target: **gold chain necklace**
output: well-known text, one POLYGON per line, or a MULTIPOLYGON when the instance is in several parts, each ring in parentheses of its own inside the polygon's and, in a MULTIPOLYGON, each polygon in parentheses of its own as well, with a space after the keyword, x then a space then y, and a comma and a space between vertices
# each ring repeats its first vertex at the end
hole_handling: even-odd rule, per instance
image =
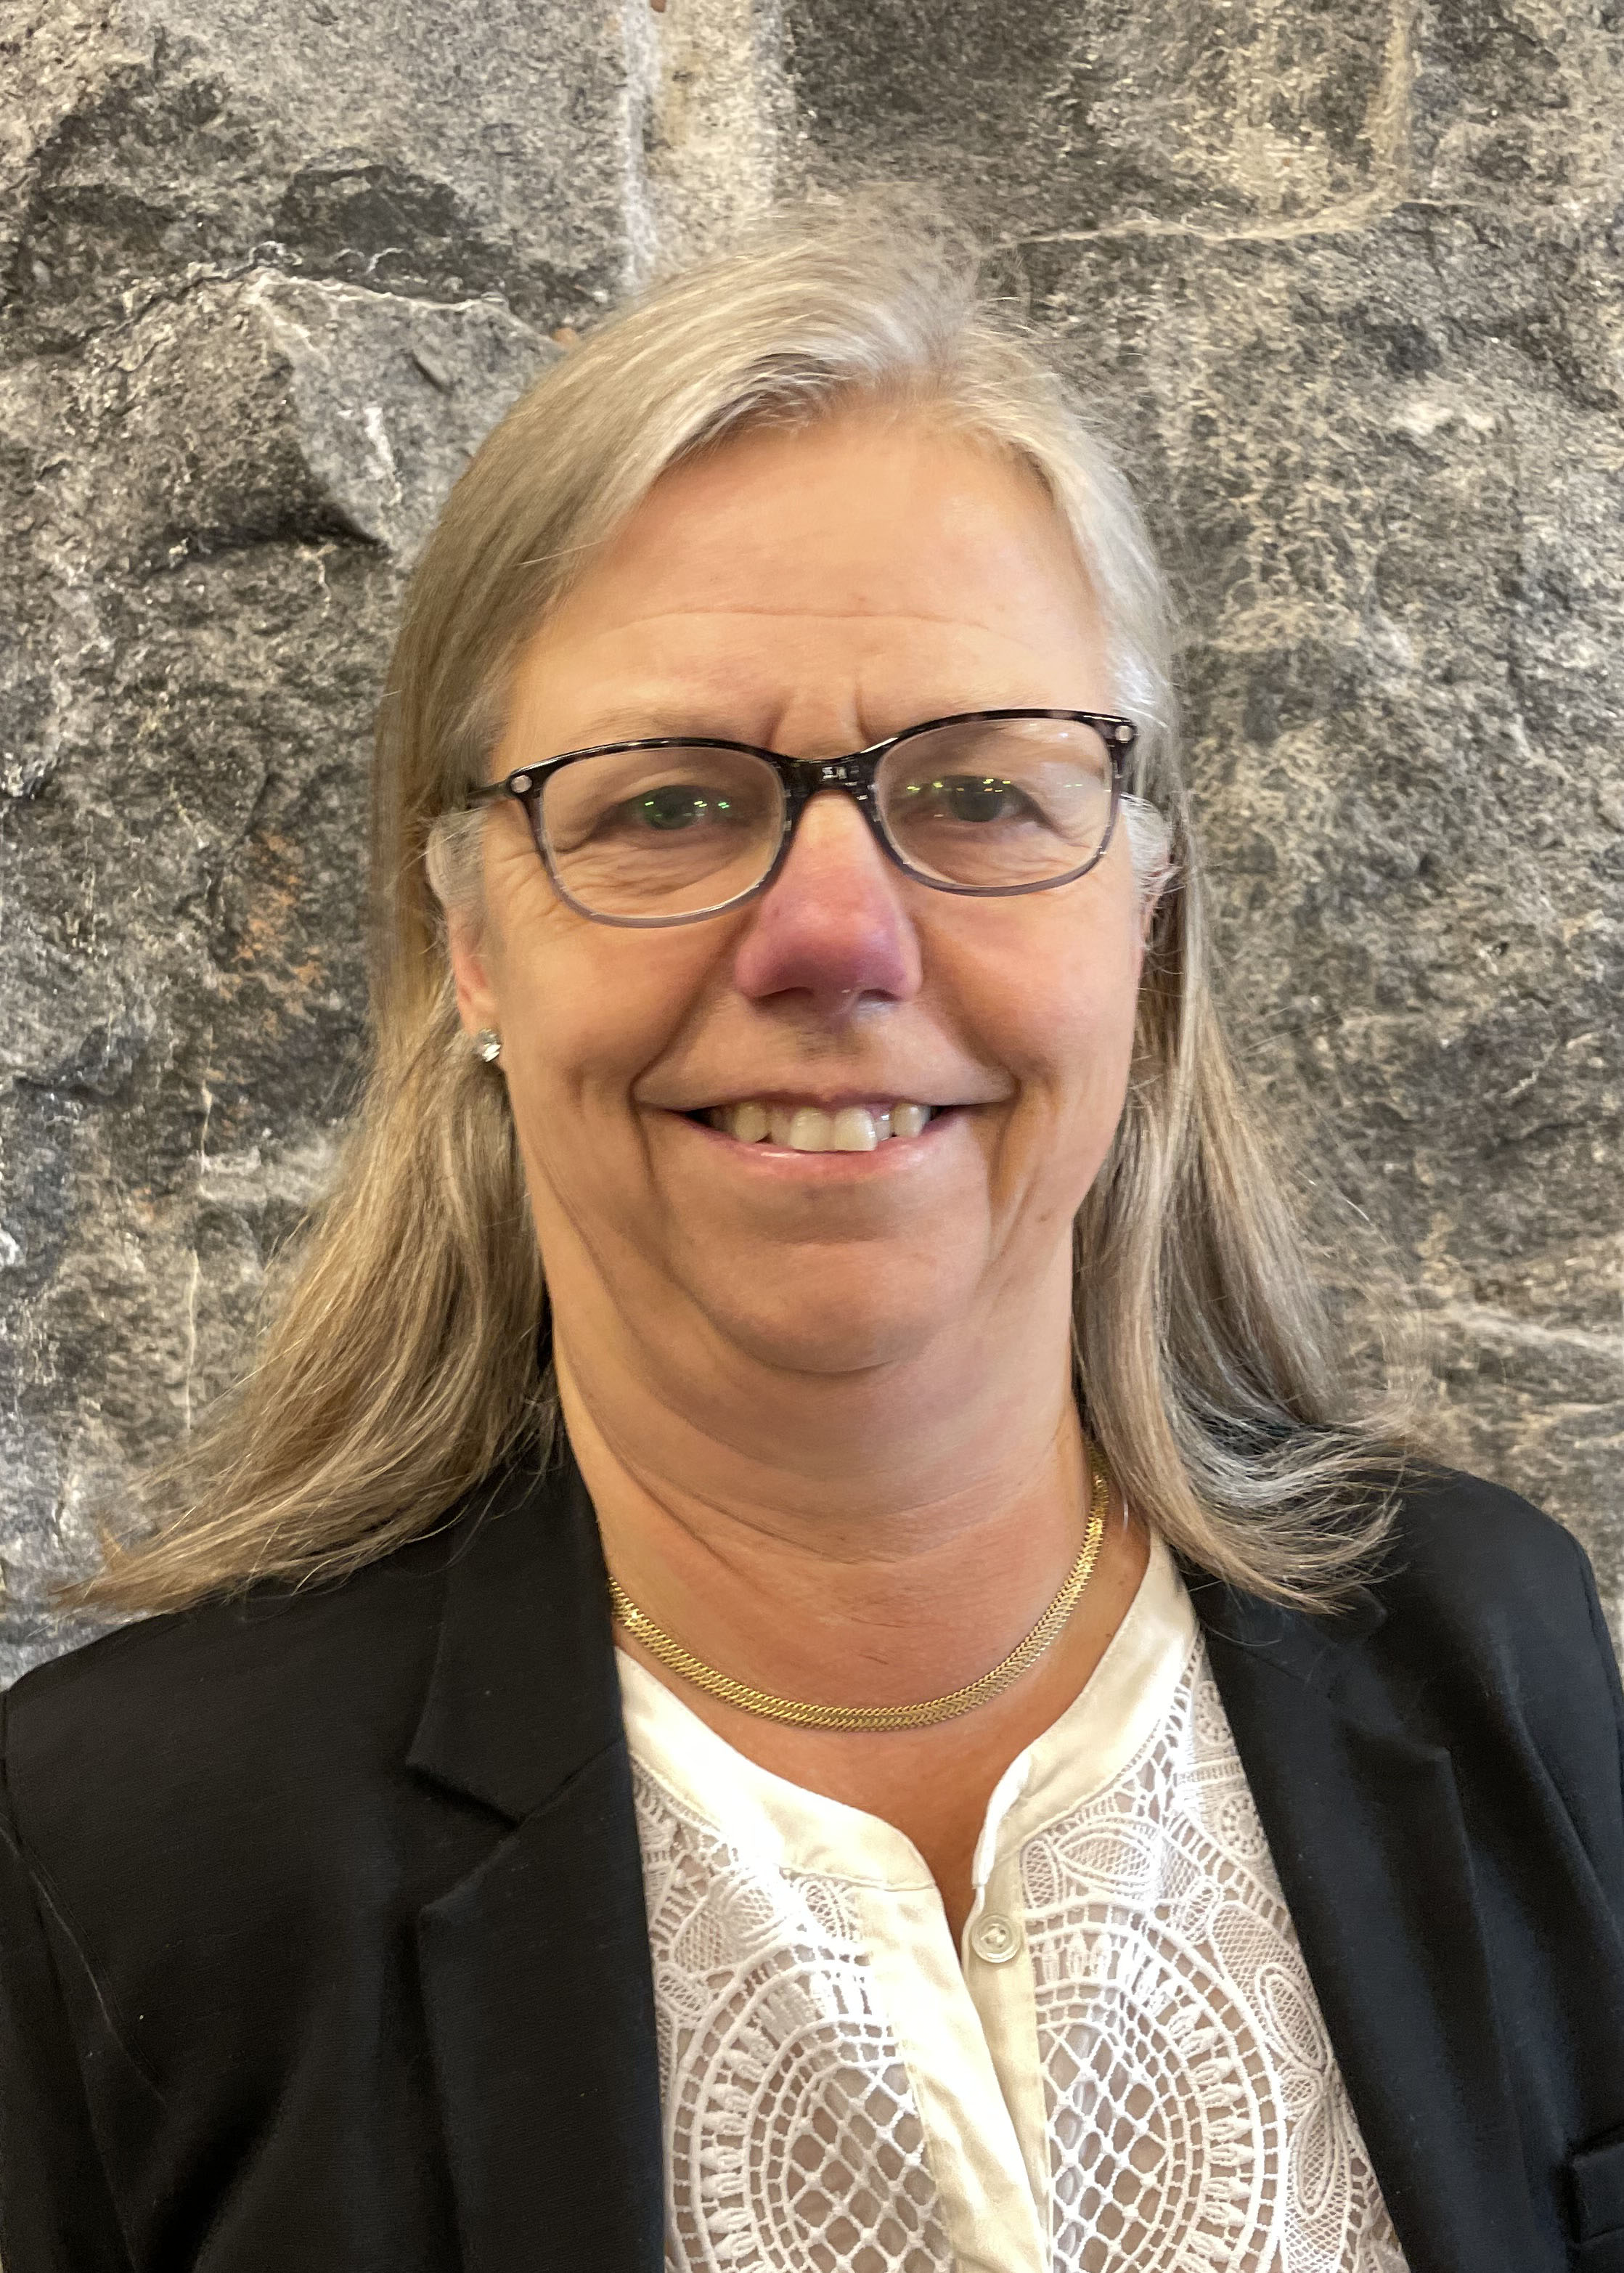
POLYGON ((611 1573, 608 1583, 615 1621, 643 1645, 658 1661, 707 1694, 762 1717, 801 1727, 845 1730, 883 1731, 934 1725, 965 1714, 995 1696, 1037 1662, 1063 1630, 1089 1579, 1102 1539, 1109 1497, 1109 1476, 1097 1455, 1087 1455, 1091 1482, 1091 1506, 1083 1546, 1064 1582, 1036 1624, 1006 1656, 977 1680, 939 1697, 908 1706, 841 1707, 786 1699, 755 1688, 717 1671, 681 1646, 638 1609, 611 1573))

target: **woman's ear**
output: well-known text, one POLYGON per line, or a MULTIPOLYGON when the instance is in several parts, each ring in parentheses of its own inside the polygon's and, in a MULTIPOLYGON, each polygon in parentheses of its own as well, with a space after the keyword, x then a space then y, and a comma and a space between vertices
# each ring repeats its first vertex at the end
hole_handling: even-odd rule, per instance
POLYGON ((1141 945, 1147 948, 1149 944, 1156 914, 1172 874, 1170 866, 1165 864, 1158 872, 1147 880, 1140 890, 1139 913, 1141 945))
POLYGON ((460 1022, 470 1038, 486 1031, 500 1032, 495 994, 485 961, 483 934, 464 913, 446 911, 447 947, 454 980, 460 1022))
POLYGON ((488 968, 481 867, 481 832, 476 825, 483 815, 457 814, 441 816, 432 827, 424 859, 429 882, 440 904, 460 1021, 470 1038, 485 1031, 500 1031, 495 994, 488 968))
POLYGON ((1122 811, 1135 880, 1141 948, 1148 946, 1158 906, 1177 872, 1171 830, 1166 818, 1150 803, 1132 792, 1123 795, 1122 811))

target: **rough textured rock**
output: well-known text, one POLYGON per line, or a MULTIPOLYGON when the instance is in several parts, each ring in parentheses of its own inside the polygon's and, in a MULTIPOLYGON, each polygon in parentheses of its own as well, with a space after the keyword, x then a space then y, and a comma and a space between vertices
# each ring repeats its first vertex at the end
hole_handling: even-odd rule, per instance
POLYGON ((81 476, 94 467, 94 491, 81 501, 128 544, 132 565, 156 571, 178 556, 304 532, 370 540, 408 564, 431 528, 439 503, 482 435, 547 358, 560 354, 494 301, 442 305, 260 272, 229 283, 201 282, 177 303, 154 306, 85 359, 83 396, 87 432, 104 446, 79 467, 81 476))
POLYGON ((362 994, 356 881, 371 710, 404 569, 467 450, 544 358, 665 252, 716 242, 773 194, 880 172, 945 181, 999 244, 1000 272, 1052 334, 1133 469, 1183 594, 1191 743, 1242 1054, 1343 1221, 1368 1218, 1398 1257, 1431 1339, 1438 1435, 1455 1457, 1541 1499, 1586 1540, 1615 1614, 1624 1611, 1620 1145, 1624 1087, 1624 18, 1610 0, 1403 0, 1365 12, 1298 0, 680 0, 344 11, 314 0, 49 0, 1 32, 0 501, 11 634, 0 666, 0 1552, 8 1584, 4 1670, 64 1644, 42 1587, 82 1549, 90 1500, 170 1437, 231 1369, 269 1251, 320 1189, 358 1061, 362 994))

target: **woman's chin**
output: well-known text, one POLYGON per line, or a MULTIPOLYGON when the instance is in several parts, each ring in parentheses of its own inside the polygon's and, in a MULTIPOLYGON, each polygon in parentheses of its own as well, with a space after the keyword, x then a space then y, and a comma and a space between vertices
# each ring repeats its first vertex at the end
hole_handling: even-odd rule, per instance
POLYGON ((940 1339, 945 1321, 959 1305, 908 1296, 904 1290, 868 1285, 785 1284, 695 1290, 695 1299, 718 1336, 748 1362, 778 1372, 835 1377, 888 1368, 924 1354, 940 1339))

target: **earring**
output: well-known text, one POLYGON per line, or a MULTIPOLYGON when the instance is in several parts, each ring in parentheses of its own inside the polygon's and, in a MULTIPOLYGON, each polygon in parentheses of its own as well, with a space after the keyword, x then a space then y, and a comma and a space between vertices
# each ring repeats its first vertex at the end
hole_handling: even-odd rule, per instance
POLYGON ((488 1065, 496 1063, 500 1057, 502 1046, 500 1036, 492 1029, 480 1030, 472 1039, 472 1047, 480 1059, 488 1065))

